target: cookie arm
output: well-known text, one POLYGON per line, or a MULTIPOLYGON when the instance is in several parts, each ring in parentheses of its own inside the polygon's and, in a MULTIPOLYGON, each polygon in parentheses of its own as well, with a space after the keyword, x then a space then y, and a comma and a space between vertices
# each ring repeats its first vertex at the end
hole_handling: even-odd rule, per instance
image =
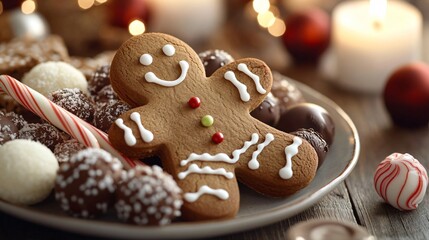
POLYGON ((229 85, 230 87, 226 93, 224 97, 231 98, 229 102, 234 102, 238 100, 248 108, 249 112, 256 108, 263 100, 270 91, 272 84, 272 76, 271 71, 267 65, 261 60, 251 58, 241 59, 227 65, 217 70, 209 79, 217 83, 215 85, 219 91, 225 93, 225 85, 229 85))
POLYGON ((160 135, 156 136, 152 129, 152 124, 143 118, 139 111, 135 110, 130 110, 119 117, 112 125, 109 131, 109 139, 114 147, 128 157, 139 158, 155 155, 160 146, 160 142, 158 138, 162 138, 160 135))
POLYGON ((240 160, 240 166, 236 170, 237 177, 240 181, 256 191, 266 195, 277 197, 281 197, 290 195, 307 186, 312 180, 316 173, 318 162, 317 154, 312 146, 306 141, 298 137, 272 129, 261 127, 266 131, 261 131, 261 139, 256 151, 240 160))

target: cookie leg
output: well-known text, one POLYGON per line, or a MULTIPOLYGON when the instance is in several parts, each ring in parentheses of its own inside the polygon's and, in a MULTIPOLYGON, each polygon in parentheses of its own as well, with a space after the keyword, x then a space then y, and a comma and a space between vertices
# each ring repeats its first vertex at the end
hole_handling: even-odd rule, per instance
POLYGON ((236 178, 235 178, 232 166, 226 166, 220 163, 212 164, 208 166, 201 163, 192 163, 187 166, 184 171, 180 172, 176 175, 178 184, 183 190, 184 205, 182 207, 182 213, 184 219, 193 221, 197 220, 226 219, 234 217, 237 213, 239 208, 239 192, 236 178))
POLYGON ((251 188, 263 194, 271 196, 287 196, 292 194, 308 185, 315 175, 317 167, 317 156, 315 151, 309 143, 302 139, 294 136, 276 131, 272 133, 266 133, 264 138, 261 139, 255 151, 246 159, 240 160, 240 167, 236 169, 237 178, 243 183, 247 185, 251 188))

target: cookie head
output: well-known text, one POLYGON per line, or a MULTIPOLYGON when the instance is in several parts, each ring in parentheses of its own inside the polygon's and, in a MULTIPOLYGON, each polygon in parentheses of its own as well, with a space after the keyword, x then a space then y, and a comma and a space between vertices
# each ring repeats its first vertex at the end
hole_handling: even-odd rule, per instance
POLYGON ((191 81, 185 81, 185 79, 191 79, 197 76, 204 74, 204 69, 201 63, 193 60, 199 57, 191 48, 179 40, 168 35, 156 33, 149 33, 129 40, 120 48, 115 57, 112 64, 111 75, 111 85, 118 94, 120 98, 125 100, 135 106, 145 105, 151 97, 155 98, 160 91, 175 91, 174 87, 192 87, 191 81))

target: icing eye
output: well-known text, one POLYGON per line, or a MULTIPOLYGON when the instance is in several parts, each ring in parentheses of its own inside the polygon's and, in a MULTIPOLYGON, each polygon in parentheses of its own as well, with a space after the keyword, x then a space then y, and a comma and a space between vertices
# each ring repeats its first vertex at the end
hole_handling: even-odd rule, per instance
POLYGON ((153 60, 152 56, 149 54, 144 54, 140 57, 139 61, 142 65, 149 66, 151 63, 152 65, 153 60))
POLYGON ((173 56, 175 53, 175 49, 172 45, 168 44, 164 45, 166 46, 163 46, 162 50, 165 55, 169 56, 173 56))

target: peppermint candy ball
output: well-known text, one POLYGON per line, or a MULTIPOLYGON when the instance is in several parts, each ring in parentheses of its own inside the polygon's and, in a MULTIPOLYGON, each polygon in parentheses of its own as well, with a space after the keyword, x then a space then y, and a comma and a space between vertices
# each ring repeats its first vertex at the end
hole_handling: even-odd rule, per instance
POLYGON ((407 153, 403 154, 399 153, 393 153, 380 163, 374 175, 374 185, 377 192, 387 203, 400 210, 412 210, 417 208, 418 204, 422 201, 425 194, 428 182, 428 176, 424 167, 411 155, 407 153))

